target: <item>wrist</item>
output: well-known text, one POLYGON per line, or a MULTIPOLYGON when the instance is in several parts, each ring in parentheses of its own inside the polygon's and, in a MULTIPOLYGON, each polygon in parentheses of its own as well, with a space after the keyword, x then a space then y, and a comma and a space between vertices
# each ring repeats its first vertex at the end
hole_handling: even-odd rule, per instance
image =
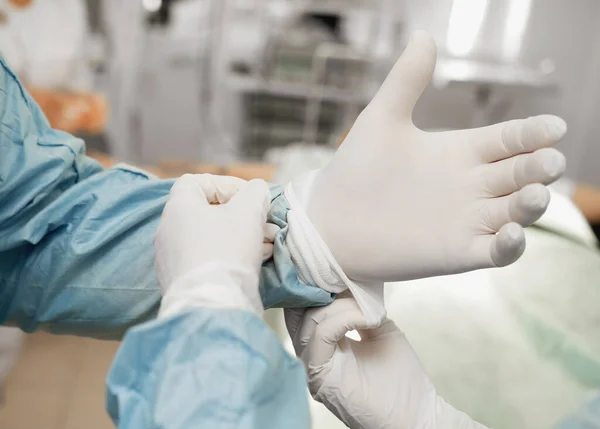
POLYGON ((329 292, 338 294, 348 290, 352 293, 364 315, 368 326, 373 327, 377 326, 384 320, 386 313, 383 301, 383 282, 357 282, 350 279, 339 264, 331 250, 306 214, 305 207, 307 206, 314 180, 318 171, 313 171, 288 185, 285 190, 285 196, 290 206, 287 216, 289 230, 286 239, 286 243, 300 280, 306 284, 317 286, 329 292))
POLYGON ((176 279, 166 291, 163 297, 159 311, 159 318, 168 317, 190 308, 229 308, 249 311, 261 317, 264 309, 258 289, 258 274, 252 270, 241 266, 236 267, 218 262, 211 262, 195 269, 176 279))

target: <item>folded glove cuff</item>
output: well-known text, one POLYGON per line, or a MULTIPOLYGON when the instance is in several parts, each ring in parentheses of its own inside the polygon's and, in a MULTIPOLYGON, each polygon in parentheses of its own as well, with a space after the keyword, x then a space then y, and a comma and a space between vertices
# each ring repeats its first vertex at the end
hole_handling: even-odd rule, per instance
POLYGON ((386 315, 383 299, 383 283, 379 282, 367 283, 358 283, 348 278, 324 241, 306 214, 301 195, 308 195, 313 184, 317 171, 313 171, 300 179, 289 184, 285 190, 285 196, 290 206, 287 216, 289 230, 286 239, 286 244, 289 250, 300 280, 305 283, 317 286, 331 293, 340 293, 348 289, 352 293, 365 317, 368 327, 376 327, 382 322, 386 315))
POLYGON ((245 310, 261 316, 264 310, 258 289, 258 274, 252 270, 241 266, 237 267, 222 262, 214 261, 203 265, 178 278, 167 291, 161 302, 158 317, 163 318, 171 316, 190 308, 231 308, 245 310))

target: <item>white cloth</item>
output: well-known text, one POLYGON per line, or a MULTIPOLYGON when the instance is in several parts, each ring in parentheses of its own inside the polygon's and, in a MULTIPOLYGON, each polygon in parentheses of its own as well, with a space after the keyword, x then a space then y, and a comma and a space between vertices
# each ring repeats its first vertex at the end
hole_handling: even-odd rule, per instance
MULTIPOLYGON (((386 319, 380 327, 366 330, 366 321, 353 298, 340 297, 329 306, 307 310, 300 318, 285 318, 296 352, 306 366, 310 392, 317 401, 321 402, 333 413, 352 429, 407 428, 436 429, 484 429, 485 427, 449 405, 438 394, 405 336, 392 321, 386 319), (350 330, 359 330, 362 341, 354 341, 344 337, 350 330)), ((286 316, 302 314, 297 312, 288 312, 286 316)))
POLYGON ((529 226, 543 214, 551 196, 545 186, 560 177, 565 168, 565 156, 551 147, 567 132, 563 119, 549 115, 517 120, 478 129, 431 133, 416 129, 411 120, 413 107, 430 80, 436 63, 436 47, 430 36, 421 32, 416 33, 374 99, 359 117, 330 164, 317 172, 309 184, 305 177, 291 182, 295 193, 305 195, 304 211, 348 278, 359 283, 399 281, 511 264, 521 256, 525 248, 524 226, 529 226))
MULTIPOLYGON (((285 195, 290 205, 290 210, 287 215, 287 219, 289 228, 286 243, 299 276, 300 280, 307 284, 315 285, 333 293, 340 293, 349 289, 362 311, 369 327, 374 327, 379 325, 385 317, 386 313, 383 300, 383 282, 360 283, 350 280, 346 275, 306 215, 303 208, 305 202, 297 195, 292 186, 288 185, 285 190, 285 195)), ((303 180, 307 183, 311 183, 316 172, 311 172, 303 180)))
POLYGON ((261 315, 264 309, 258 289, 259 273, 265 246, 272 253, 272 243, 265 244, 265 237, 275 235, 266 232, 266 218, 270 205, 270 194, 265 182, 257 180, 247 183, 237 178, 205 175, 185 175, 176 181, 162 215, 154 242, 156 270, 163 294, 159 317, 166 317, 180 312, 186 308, 209 307, 242 309, 261 315))

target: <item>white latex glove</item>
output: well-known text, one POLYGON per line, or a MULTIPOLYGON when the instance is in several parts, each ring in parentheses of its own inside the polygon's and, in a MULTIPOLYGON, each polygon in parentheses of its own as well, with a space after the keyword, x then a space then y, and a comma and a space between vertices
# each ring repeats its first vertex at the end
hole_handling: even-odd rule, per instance
POLYGON ((547 115, 512 121, 477 129, 432 133, 417 129, 411 119, 413 109, 421 94, 430 81, 436 64, 436 45, 427 33, 417 32, 373 100, 361 114, 329 165, 291 183, 300 204, 291 209, 304 211, 348 278, 358 283, 399 281, 511 264, 521 256, 525 247, 524 226, 528 226, 543 214, 551 197, 545 186, 560 177, 565 168, 565 156, 551 147, 566 133, 566 123, 558 117, 547 115))
POLYGON ((247 183, 242 180, 229 177, 206 175, 185 175, 176 181, 162 215, 154 241, 156 273, 164 295, 158 317, 166 317, 190 307, 240 308, 262 315, 263 307, 258 288, 260 266, 263 258, 265 236, 274 234, 266 232, 266 217, 270 206, 269 191, 265 182, 257 180, 247 183))
POLYGON ((329 306, 304 310, 286 310, 286 323, 297 354, 306 366, 310 392, 315 399, 323 404, 351 429, 485 429, 485 427, 449 405, 439 396, 405 336, 392 321, 387 319, 378 328, 363 330, 366 326, 365 318, 352 297, 339 297, 329 306), (353 341, 344 335, 351 330, 359 330, 362 341, 353 341))

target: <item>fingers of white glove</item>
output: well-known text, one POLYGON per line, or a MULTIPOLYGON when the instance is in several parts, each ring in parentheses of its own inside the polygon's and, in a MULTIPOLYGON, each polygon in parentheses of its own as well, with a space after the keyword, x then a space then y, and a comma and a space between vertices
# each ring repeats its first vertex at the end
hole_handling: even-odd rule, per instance
POLYGON ((531 225, 543 215, 547 208, 550 202, 550 192, 544 185, 538 184, 532 184, 524 187, 520 190, 510 195, 497 198, 489 199, 484 202, 483 217, 488 232, 497 232, 506 224, 515 222, 524 227, 531 225))
POLYGON ((252 221, 261 220, 261 226, 266 223, 267 214, 270 207, 270 193, 267 185, 264 181, 255 179, 249 182, 238 191, 230 200, 226 205, 230 209, 244 214, 244 216, 252 221))
POLYGON ((198 181, 196 176, 191 174, 185 174, 176 180, 170 191, 169 200, 167 207, 170 205, 175 205, 174 201, 178 201, 189 202, 190 205, 196 205, 202 207, 208 207, 210 202, 208 197, 205 191, 198 181))
POLYGON ((309 308, 303 311, 302 318, 300 324, 292 323, 298 321, 292 312, 288 316, 289 320, 286 318, 286 324, 294 345, 297 355, 300 356, 309 341, 314 335, 318 324, 323 320, 339 311, 343 311, 352 306, 357 305, 353 298, 337 298, 334 302, 326 306, 309 308))
POLYGON ((428 32, 418 31, 413 33, 405 50, 392 69, 373 101, 374 105, 378 105, 378 110, 389 111, 398 118, 411 119, 413 109, 421 95, 431 80, 435 68, 437 57, 437 48, 434 40, 428 32))
POLYGON ((511 158, 482 166, 484 170, 483 174, 486 185, 486 192, 488 197, 497 197, 507 195, 520 189, 529 184, 536 183, 540 183, 546 185, 550 184, 557 180, 564 172, 566 167, 566 161, 564 155, 554 148, 544 148, 531 153, 518 155, 511 158))
POLYGON ((300 330, 297 334, 298 341, 304 346, 314 334, 317 327, 322 321, 339 313, 357 311, 361 312, 355 299, 350 295, 345 295, 343 296, 339 296, 330 304, 325 306, 306 309, 300 330))
POLYGON ((209 201, 204 189, 199 183, 198 179, 198 175, 186 174, 177 179, 171 189, 168 200, 163 210, 158 228, 153 241, 156 249, 159 250, 164 247, 165 241, 173 240, 181 231, 186 230, 193 231, 198 218, 201 214, 210 209, 209 201))
POLYGON ((269 223, 265 223, 263 227, 264 236, 263 243, 263 260, 262 258, 263 263, 270 259, 273 255, 274 247, 274 242, 276 234, 281 230, 277 225, 269 223))
POLYGON ((208 200, 209 203, 216 204, 223 204, 228 202, 239 190, 245 186, 247 182, 236 177, 226 176, 219 176, 208 174, 199 174, 195 175, 190 175, 195 182, 201 187, 208 200))
POLYGON ((494 162, 514 156, 518 154, 531 152, 544 147, 549 147, 555 144, 565 135, 567 128, 565 121, 559 117, 552 115, 542 115, 520 120, 514 120, 477 129, 467 131, 469 140, 477 147, 477 151, 482 162, 494 162))
MULTIPOLYGON (((346 333, 353 330, 361 330, 367 328, 367 322, 362 312, 356 303, 354 299, 341 299, 338 305, 333 308, 331 312, 316 312, 309 314, 308 311, 305 316, 303 325, 312 320, 314 328, 310 327, 313 331, 307 342, 304 350, 301 354, 301 359, 309 366, 314 368, 324 366, 332 357, 336 349, 338 342, 343 339, 346 333)), ((306 339, 304 330, 301 334, 303 340, 306 339)), ((329 306, 335 305, 336 301, 329 306)))
POLYGON ((220 233, 223 244, 228 243, 232 248, 228 257, 233 260, 237 260, 253 270, 258 274, 266 252, 272 254, 272 246, 265 246, 264 227, 270 205, 270 197, 267 185, 264 181, 257 180, 249 182, 242 187, 227 203, 212 207, 219 212, 218 219, 219 224, 226 229, 220 233))
POLYGON ((273 253, 274 247, 272 243, 263 243, 262 248, 262 263, 266 262, 267 261, 273 257, 273 253))
POLYGON ((274 243, 276 235, 280 230, 279 226, 276 225, 271 223, 266 223, 264 226, 264 233, 265 243, 274 243))
POLYGON ((358 308, 335 314, 323 320, 316 328, 313 335, 307 343, 304 349, 300 354, 300 358, 306 366, 309 380, 309 388, 313 396, 318 392, 331 367, 329 366, 338 347, 343 347, 344 341, 353 341, 345 338, 345 334, 350 331, 355 330, 366 329, 367 323, 363 314, 358 308))
POLYGON ((474 262, 477 261, 473 268, 486 268, 507 266, 518 260, 525 250, 526 242, 523 227, 516 223, 508 223, 502 227, 497 234, 484 235, 476 237, 471 248, 471 254, 474 262))

